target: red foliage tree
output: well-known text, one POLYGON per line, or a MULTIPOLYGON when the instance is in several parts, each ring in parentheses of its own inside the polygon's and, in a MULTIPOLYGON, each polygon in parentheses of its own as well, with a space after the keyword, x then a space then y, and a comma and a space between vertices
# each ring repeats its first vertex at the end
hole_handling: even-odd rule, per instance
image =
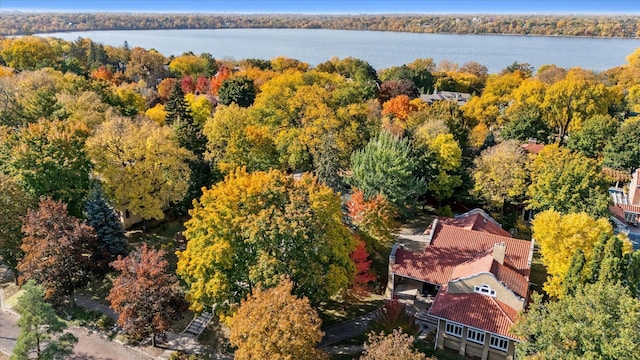
POLYGON ((195 88, 195 92, 198 94, 206 94, 209 88, 209 79, 206 77, 199 76, 196 81, 195 88))
POLYGON ((195 84, 193 78, 190 76, 186 76, 182 78, 180 83, 181 87, 182 90, 184 94, 193 93, 195 92, 195 84))
POLYGON ((210 90, 211 95, 217 96, 218 92, 222 85, 224 81, 231 76, 231 70, 227 67, 222 65, 216 75, 211 78, 209 92, 210 90))
POLYGON ((157 336, 166 339, 166 332, 169 327, 171 320, 178 318, 180 314, 186 307, 182 291, 175 275, 167 271, 168 263, 164 256, 164 251, 150 248, 144 243, 125 258, 120 257, 110 265, 121 273, 114 282, 107 299, 111 304, 111 308, 119 314, 118 323, 129 335, 138 339, 151 335, 153 347, 157 336))
POLYGON ((20 280, 21 284, 30 279, 42 285, 45 290, 45 299, 52 301, 55 305, 61 305, 64 301, 64 297, 68 295, 71 306, 75 306, 74 299, 74 291, 88 282, 91 265, 90 258, 95 249, 96 237, 94 229, 79 219, 68 214, 66 204, 48 198, 40 201, 39 208, 35 210, 29 210, 24 220, 22 230, 25 235, 21 248, 26 253, 18 265, 18 269, 22 274, 20 280))
POLYGON ((366 249, 365 242, 359 239, 355 251, 350 254, 350 257, 356 268, 356 275, 354 279, 353 291, 357 295, 366 295, 369 291, 369 283, 375 280, 376 276, 371 272, 370 267, 372 260, 368 260, 369 254, 366 249))

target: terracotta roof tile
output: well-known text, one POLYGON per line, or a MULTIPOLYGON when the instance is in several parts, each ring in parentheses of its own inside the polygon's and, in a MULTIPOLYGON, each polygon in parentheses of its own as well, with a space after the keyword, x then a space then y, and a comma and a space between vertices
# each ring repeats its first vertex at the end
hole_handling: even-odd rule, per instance
POLYGON ((395 262, 392 266, 392 271, 397 274, 406 276, 431 283, 442 285, 448 282, 455 266, 475 258, 484 254, 497 243, 505 242, 506 246, 505 263, 512 264, 514 270, 523 276, 528 277, 530 270, 528 259, 530 245, 529 241, 500 236, 478 231, 472 231, 457 227, 444 224, 438 224, 431 242, 424 252, 415 253, 402 249, 396 251, 395 262))
POLYGON ((514 339, 521 340, 509 333, 509 329, 515 322, 518 312, 500 301, 489 296, 475 293, 448 293, 446 285, 440 289, 429 311, 430 315, 445 319, 514 339))
POLYGON ((539 154, 545 146, 544 144, 534 143, 527 143, 522 145, 522 148, 526 151, 530 153, 537 154, 539 154))
POLYGON ((469 215, 456 218, 446 218, 440 219, 445 224, 471 230, 479 231, 502 236, 511 237, 510 233, 492 221, 486 218, 480 213, 475 213, 469 215))
POLYGON ((526 298, 528 296, 529 284, 528 279, 524 277, 516 271, 496 261, 493 261, 490 272, 494 274, 497 279, 514 292, 514 293, 522 298, 526 298))
POLYGON ((624 212, 628 212, 640 214, 640 205, 636 205, 620 204, 616 204, 616 206, 620 207, 624 212))
POLYGON ((623 224, 626 223, 624 212, 621 207, 618 206, 618 204, 614 205, 609 206, 610 213, 623 224))

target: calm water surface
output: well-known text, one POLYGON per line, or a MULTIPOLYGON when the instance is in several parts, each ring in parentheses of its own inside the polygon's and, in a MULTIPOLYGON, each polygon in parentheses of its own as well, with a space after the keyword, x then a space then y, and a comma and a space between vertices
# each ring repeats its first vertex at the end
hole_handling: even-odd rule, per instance
POLYGON ((43 34, 38 36, 51 36, 72 40, 82 37, 113 46, 122 46, 126 40, 130 47, 154 48, 166 56, 179 55, 188 51, 198 54, 205 52, 211 53, 215 58, 238 60, 248 58, 269 59, 278 56, 286 56, 316 65, 335 56, 342 58, 350 56, 366 60, 376 69, 405 64, 419 58, 433 58, 436 62, 447 60, 462 64, 468 61, 476 61, 488 67, 490 72, 498 72, 515 61, 529 63, 536 68, 545 64, 554 64, 561 67, 579 67, 600 71, 624 64, 625 57, 640 47, 640 40, 518 36, 425 34, 362 31, 294 29, 218 29, 214 30, 153 30, 95 31, 43 34))

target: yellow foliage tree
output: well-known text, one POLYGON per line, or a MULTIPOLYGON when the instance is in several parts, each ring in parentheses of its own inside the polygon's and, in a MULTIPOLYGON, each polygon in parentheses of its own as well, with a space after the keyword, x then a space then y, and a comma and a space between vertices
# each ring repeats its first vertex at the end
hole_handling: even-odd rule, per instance
POLYGON ((155 107, 150 108, 145 111, 145 115, 159 125, 164 125, 165 120, 166 116, 165 105, 160 103, 159 103, 154 106, 155 107))
POLYGON ((145 118, 135 120, 119 117, 113 117, 98 127, 95 134, 87 140, 86 147, 95 167, 96 174, 103 184, 105 190, 115 202, 131 212, 147 219, 160 219, 164 217, 163 208, 171 202, 181 200, 186 193, 189 185, 190 170, 187 161, 194 156, 191 152, 178 146, 171 128, 160 126, 145 118))
POLYGON ((539 244, 542 260, 547 269, 549 276, 544 285, 545 292, 551 296, 558 298, 562 296, 563 283, 571 264, 570 260, 576 250, 581 249, 584 254, 587 264, 592 259, 594 247, 602 236, 609 237, 613 235, 613 229, 607 219, 601 218, 597 220, 585 213, 571 213, 564 215, 554 210, 546 210, 536 215, 532 223, 533 238, 539 244))
POLYGON ((189 94, 185 94, 184 98, 188 105, 188 108, 191 113, 193 119, 193 123, 201 127, 203 126, 208 118, 212 116, 212 104, 208 97, 203 95, 196 95, 192 93, 187 93, 189 94))
POLYGON ((557 130, 557 141, 562 144, 568 131, 580 128, 583 121, 592 116, 600 114, 607 114, 610 107, 622 101, 622 94, 619 89, 611 88, 596 82, 580 69, 571 69, 563 80, 556 82, 547 89, 542 106, 544 113, 544 119, 548 122, 550 127, 557 130))
POLYGON ((524 75, 521 72, 517 71, 499 75, 492 75, 488 77, 486 86, 481 96, 473 97, 462 107, 466 116, 475 120, 478 122, 482 122, 490 126, 495 124, 499 124, 502 121, 501 116, 503 111, 513 99, 512 92, 519 87, 524 79, 524 75))
POLYGON ((318 183, 315 177, 305 173, 300 179, 276 170, 249 173, 244 169, 238 169, 210 189, 205 189, 200 201, 195 201, 190 220, 185 223, 185 235, 188 241, 186 250, 178 253, 177 273, 185 280, 189 289, 188 296, 192 308, 197 311, 214 304, 226 302, 237 304, 260 283, 266 286, 273 286, 280 282, 281 275, 289 276, 295 285, 294 290, 296 295, 309 297, 313 303, 318 303, 346 289, 352 280, 356 270, 348 255, 355 249, 356 243, 348 229, 343 225, 340 197, 329 188, 318 183))
POLYGON ((318 360, 325 359, 326 355, 316 348, 317 344, 322 340, 323 333, 320 329, 321 321, 316 312, 311 306, 307 298, 298 298, 291 294, 293 287, 292 281, 283 278, 278 286, 266 290, 258 288, 243 302, 231 322, 230 343, 238 348, 233 355, 235 359, 242 360, 265 359, 263 360, 299 359, 318 360))
POLYGON ((278 157, 274 142, 267 127, 255 124, 249 116, 247 109, 233 103, 229 106, 219 105, 214 116, 206 121, 203 131, 208 140, 206 157, 216 163, 219 170, 224 174, 228 173, 239 167, 245 166, 249 171, 264 170, 274 167, 278 167, 278 157))
POLYGON ((186 76, 191 76, 204 74, 207 72, 209 63, 207 59, 199 56, 191 55, 182 55, 172 60, 169 64, 169 69, 172 73, 177 74, 183 77, 186 76))

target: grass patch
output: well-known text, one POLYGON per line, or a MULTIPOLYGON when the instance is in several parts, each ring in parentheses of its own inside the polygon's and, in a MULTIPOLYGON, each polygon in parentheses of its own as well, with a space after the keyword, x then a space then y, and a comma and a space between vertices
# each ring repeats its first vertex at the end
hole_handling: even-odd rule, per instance
POLYGON ((106 315, 98 311, 84 309, 76 306, 75 308, 62 311, 60 315, 67 321, 69 325, 85 327, 94 327, 103 330, 111 328, 114 324, 113 320, 106 315))
POLYGON ((534 251, 530 275, 531 289, 544 294, 542 287, 547 278, 547 271, 545 266, 542 262, 539 251, 539 246, 536 244, 534 251))
POLYGON ((108 273, 100 277, 95 277, 83 288, 78 292, 85 296, 90 298, 95 301, 105 305, 111 305, 106 299, 113 285, 113 282, 117 275, 116 271, 111 273, 108 273))
POLYGON ((13 309, 17 306, 19 298, 21 297, 24 291, 20 289, 14 292, 11 296, 8 296, 5 300, 4 298, 4 303, 7 308, 13 309))
POLYGON ((371 294, 367 297, 362 299, 350 299, 346 300, 342 299, 333 299, 327 302, 320 304, 317 308, 324 327, 339 323, 368 313, 375 310, 383 305, 384 300, 382 295, 371 294))

